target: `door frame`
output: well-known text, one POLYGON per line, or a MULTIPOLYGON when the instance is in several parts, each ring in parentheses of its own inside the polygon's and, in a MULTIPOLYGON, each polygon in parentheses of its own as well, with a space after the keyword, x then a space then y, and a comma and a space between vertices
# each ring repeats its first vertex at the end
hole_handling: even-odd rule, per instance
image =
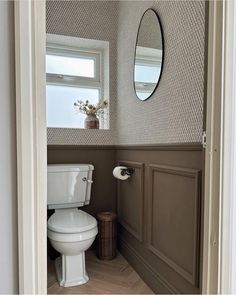
POLYGON ((223 48, 222 44, 223 26, 223 1, 208 1, 209 9, 208 37, 207 74, 207 90, 206 113, 206 138, 205 161, 204 197, 203 240, 203 261, 202 284, 202 294, 218 294, 218 273, 219 269, 218 263, 219 241, 219 218, 220 186, 221 139, 221 116, 222 82, 222 58, 223 48))
POLYGON ((209 23, 208 54, 207 97, 206 140, 205 188, 204 217, 203 260, 203 277, 202 294, 228 294, 236 293, 236 285, 234 278, 236 274, 236 204, 235 200, 236 196, 236 186, 233 180, 236 179, 236 96, 235 88, 236 80, 236 64, 235 60, 236 40, 236 5, 234 1, 228 0, 218 1, 209 1, 209 23))
POLYGON ((235 280, 236 272, 236 5, 235 1, 229 0, 225 0, 223 3, 223 37, 222 43, 224 44, 223 48, 222 61, 223 66, 222 73, 222 88, 221 111, 221 174, 219 222, 219 267, 218 292, 221 294, 236 294, 236 284, 235 280))
MULTIPOLYGON (((236 127, 236 109, 234 101, 236 98, 234 86, 236 64, 233 55, 233 48, 236 44, 235 30, 236 6, 232 0, 209 1, 208 75, 207 102, 207 129, 205 173, 204 230, 203 253, 203 278, 202 293, 229 293, 236 288, 232 279, 236 272, 236 226, 232 226, 236 219, 236 204, 234 200, 236 189, 233 179, 236 175, 236 153, 235 149, 236 127), (232 41, 232 32, 234 36, 232 41), (223 44, 222 48, 219 44, 223 44)), ((46 109, 45 52, 46 37, 45 22, 45 0, 15 0, 15 35, 16 93, 17 141, 18 206, 19 260, 19 293, 47 294, 47 261, 46 244, 47 238, 46 227, 47 214, 46 183, 47 157, 46 122, 46 109)))
POLYGON ((46 91, 45 70, 45 4, 45 0, 15 0, 14 4, 15 20, 15 61, 16 83, 16 112, 17 146, 17 177, 18 199, 18 245, 19 267, 19 294, 47 294, 47 258, 46 247, 47 235, 46 231, 47 227, 46 204, 47 204, 46 193, 47 150, 46 129, 46 116, 45 95, 46 91))

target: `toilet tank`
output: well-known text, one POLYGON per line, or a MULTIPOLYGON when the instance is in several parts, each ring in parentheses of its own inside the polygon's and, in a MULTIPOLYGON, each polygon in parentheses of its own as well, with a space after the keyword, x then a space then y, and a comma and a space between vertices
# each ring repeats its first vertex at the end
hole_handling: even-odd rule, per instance
POLYGON ((94 169, 93 165, 87 164, 50 164, 47 168, 47 199, 48 209, 68 208, 79 207, 86 205, 90 203, 91 190, 92 180, 92 174, 94 169))

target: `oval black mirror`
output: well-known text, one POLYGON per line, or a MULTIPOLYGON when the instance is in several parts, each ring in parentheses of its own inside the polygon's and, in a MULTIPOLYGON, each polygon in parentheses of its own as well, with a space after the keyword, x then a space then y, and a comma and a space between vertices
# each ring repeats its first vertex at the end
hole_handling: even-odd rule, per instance
POLYGON ((144 13, 141 19, 139 27, 137 36, 135 53, 134 66, 134 87, 136 95, 139 99, 143 101, 148 99, 153 94, 157 87, 160 80, 161 75, 163 66, 164 52, 164 48, 163 33, 160 21, 158 16, 156 12, 152 9, 147 9, 144 13))

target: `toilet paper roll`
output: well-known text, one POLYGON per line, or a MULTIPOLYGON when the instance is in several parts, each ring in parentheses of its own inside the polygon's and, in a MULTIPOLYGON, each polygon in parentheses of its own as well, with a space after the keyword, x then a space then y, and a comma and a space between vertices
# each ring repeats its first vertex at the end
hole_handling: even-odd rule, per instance
POLYGON ((121 180, 126 180, 131 176, 127 175, 122 175, 122 171, 123 169, 127 169, 127 167, 122 166, 118 166, 114 168, 113 172, 113 176, 118 179, 121 180))

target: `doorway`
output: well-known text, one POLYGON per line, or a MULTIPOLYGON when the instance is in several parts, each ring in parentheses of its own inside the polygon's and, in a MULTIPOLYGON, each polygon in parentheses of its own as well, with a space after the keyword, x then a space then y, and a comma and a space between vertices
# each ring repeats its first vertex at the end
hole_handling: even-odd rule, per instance
MULTIPOLYGON (((45 71, 44 67, 45 47, 45 1, 15 1, 16 42, 16 78, 17 100, 17 131, 18 141, 17 145, 18 167, 18 205, 19 241, 20 293, 46 293, 46 172, 47 163, 46 158, 46 112, 45 101, 41 99, 45 94, 45 71)), ((233 252, 225 244, 225 234, 229 237, 233 237, 233 229, 229 225, 233 222, 230 206, 232 199, 228 201, 223 198, 227 191, 227 187, 232 189, 228 193, 233 196, 232 178, 227 176, 227 171, 235 174, 233 163, 228 156, 232 156, 233 151, 232 147, 234 143, 229 140, 234 133, 232 113, 234 109, 233 99, 225 102, 223 113, 221 107, 221 95, 217 105, 213 98, 218 85, 217 77, 213 76, 210 80, 213 88, 209 89, 208 110, 209 108, 208 119, 206 174, 206 191, 205 195, 209 195, 209 202, 205 204, 204 245, 204 252, 203 271, 205 280, 203 284, 204 293, 210 292, 217 287, 217 291, 229 290, 229 282, 226 275, 232 274, 233 266, 229 264, 230 268, 223 268, 225 261, 230 260, 233 252), (218 166, 220 158, 225 160, 220 177, 223 182, 220 201, 215 202, 213 198, 214 193, 211 189, 216 188, 219 176, 214 174, 213 164, 218 166), (223 136, 227 139, 223 144, 224 148, 222 153, 222 140, 219 140, 221 130, 216 126, 219 122, 215 116, 217 112, 222 116, 221 127, 224 131, 223 136), (218 253, 219 241, 220 243, 220 260, 218 253), (216 147, 217 156, 213 156, 216 147), (225 204, 221 212, 220 205, 225 204), (219 236, 224 228, 224 234, 219 236), (227 215, 227 209, 231 214, 227 215), (227 113, 232 115, 226 117, 227 113), (221 226, 219 220, 223 221, 221 226), (228 226, 231 231, 226 230, 228 226), (214 277, 209 276, 214 273, 214 277), (214 233, 212 241, 212 232, 214 233)), ((209 10, 212 17, 211 32, 215 38, 209 39, 209 48, 213 51, 211 64, 207 66, 213 67, 218 58, 221 60, 222 52, 215 52, 219 40, 216 33, 224 27, 224 33, 225 75, 223 79, 224 86, 229 86, 223 88, 223 97, 232 97, 232 93, 226 92, 233 89, 232 75, 227 77, 227 73, 232 73, 231 67, 233 46, 230 42, 229 34, 234 25, 232 20, 235 7, 233 2, 210 1, 209 10)), ((211 71, 221 79, 221 74, 214 68, 217 72, 211 71)))

